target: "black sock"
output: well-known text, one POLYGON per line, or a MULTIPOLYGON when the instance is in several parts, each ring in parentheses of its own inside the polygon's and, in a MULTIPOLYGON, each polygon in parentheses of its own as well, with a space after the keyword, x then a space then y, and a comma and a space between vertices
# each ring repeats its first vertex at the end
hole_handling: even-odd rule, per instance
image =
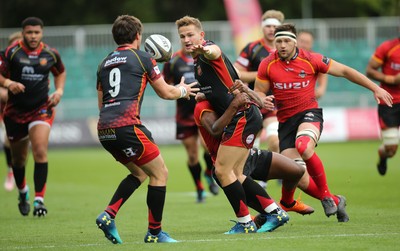
POLYGON ((154 186, 148 185, 147 202, 149 213, 148 217, 149 225, 148 229, 152 235, 156 235, 160 233, 161 231, 161 224, 163 212, 165 201, 166 191, 166 187, 164 186, 154 186))
POLYGON ((206 174, 210 176, 212 175, 212 171, 214 168, 211 156, 208 152, 204 152, 203 157, 205 161, 206 165, 206 174))
POLYGON ((195 184, 197 190, 204 190, 203 186, 201 182, 201 167, 200 163, 198 163, 192 166, 188 165, 188 167, 189 169, 195 184))
POLYGON ((14 167, 13 165, 13 172, 16 185, 16 186, 20 189, 24 188, 21 186, 24 184, 25 176, 25 166, 21 167, 14 167))
POLYGON ((242 215, 241 204, 242 203, 247 206, 246 201, 246 196, 243 188, 241 184, 241 183, 237 180, 231 184, 227 186, 222 188, 232 207, 237 217, 243 217, 247 215, 242 215))
POLYGON ((43 163, 36 163, 35 161, 34 168, 34 180, 35 190, 35 194, 39 196, 44 197, 44 195, 46 184, 48 172, 48 164, 47 162, 43 163))
POLYGON ((116 218, 115 217, 118 212, 120 208, 129 198, 133 193, 141 184, 140 180, 136 177, 130 174, 127 177, 121 181, 111 200, 108 205, 106 210, 112 218, 116 218))
POLYGON ((264 198, 271 199, 267 192, 262 188, 259 184, 249 177, 247 177, 242 184, 243 188, 245 192, 248 205, 252 208, 260 213, 265 213, 264 208, 264 207, 261 203, 262 198, 264 198))

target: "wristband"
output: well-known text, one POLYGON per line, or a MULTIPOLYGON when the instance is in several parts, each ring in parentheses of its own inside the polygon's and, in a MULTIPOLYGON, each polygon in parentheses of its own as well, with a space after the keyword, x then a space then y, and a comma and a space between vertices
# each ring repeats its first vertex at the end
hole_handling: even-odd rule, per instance
POLYGON ((178 98, 182 98, 186 96, 187 95, 187 91, 185 87, 183 86, 179 86, 180 92, 180 97, 178 98))

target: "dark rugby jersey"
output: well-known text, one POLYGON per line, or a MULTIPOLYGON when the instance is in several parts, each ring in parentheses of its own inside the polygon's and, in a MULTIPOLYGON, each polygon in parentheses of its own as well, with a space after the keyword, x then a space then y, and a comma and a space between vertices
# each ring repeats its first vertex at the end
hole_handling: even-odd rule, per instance
POLYGON ((259 67, 257 78, 262 82, 267 80, 270 84, 270 88, 274 95, 277 108, 277 117, 280 122, 284 122, 289 118, 296 114, 308 109, 317 108, 318 104, 315 94, 315 87, 318 73, 326 73, 329 69, 331 62, 329 58, 317 53, 312 53, 298 48, 297 51, 293 58, 284 61, 279 58, 277 51, 266 58, 262 61, 259 67))
MULTIPOLYGON (((389 75, 395 76, 395 75, 400 73, 400 38, 394 38, 396 39, 389 40, 384 42, 378 46, 373 56, 373 59, 382 65, 382 73, 389 75)), ((400 85, 387 84, 385 83, 380 83, 382 88, 389 92, 393 97, 393 103, 396 104, 400 103, 400 85)))
POLYGON ((8 91, 8 95, 9 95, 6 108, 6 114, 13 114, 15 113, 29 111, 40 106, 48 101, 49 85, 49 73, 52 72, 54 76, 57 76, 65 70, 59 54, 54 48, 50 48, 47 44, 41 42, 37 49, 33 50, 30 50, 20 41, 9 46, 5 52, 3 71, 7 72, 10 79, 14 81, 19 82, 25 86, 25 91, 15 95, 8 91))
MULTIPOLYGON (((236 63, 237 63, 244 67, 248 71, 257 71, 261 61, 275 51, 275 49, 269 47, 265 43, 264 39, 260 39, 249 43, 244 47, 240 53, 238 59, 237 57, 236 63)), ((248 83, 250 88, 254 91, 254 81, 253 81, 249 83, 248 83)))
MULTIPOLYGON (((237 73, 235 69, 229 59, 223 53, 220 57, 214 60, 209 60, 203 55, 199 55, 194 58, 195 62, 195 76, 207 98, 218 115, 221 116, 228 107, 231 102, 233 98, 233 95, 229 93, 229 88, 233 86, 235 80, 239 78, 237 73)), ((202 45, 206 46, 214 44, 212 41, 207 41, 202 45)))
MULTIPOLYGON (((175 53, 170 61, 164 64, 163 73, 165 81, 171 84, 175 85, 179 84, 182 76, 186 77, 185 78, 185 83, 188 84, 196 81, 194 71, 193 59, 190 55, 186 55, 181 49, 175 53)), ((193 117, 193 113, 196 103, 195 99, 191 96, 190 100, 184 99, 177 99, 176 116, 176 122, 181 125, 188 126, 195 126, 195 122, 193 117)))
MULTIPOLYGON (((0 73, 4 76, 8 77, 7 73, 5 71, 5 67, 4 69, 5 64, 4 59, 5 61, 5 51, 0 51, 0 73)), ((1 99, 0 102, 0 121, 4 120, 3 119, 3 111, 6 103, 5 100, 1 99)))
POLYGON ((97 73, 97 89, 103 92, 102 102, 103 104, 100 110, 100 116, 98 124, 98 129, 113 128, 136 124, 141 124, 140 117, 140 111, 146 86, 148 81, 154 81, 162 76, 156 62, 151 58, 149 54, 143 51, 133 49, 129 47, 119 47, 108 55, 99 65, 97 73))

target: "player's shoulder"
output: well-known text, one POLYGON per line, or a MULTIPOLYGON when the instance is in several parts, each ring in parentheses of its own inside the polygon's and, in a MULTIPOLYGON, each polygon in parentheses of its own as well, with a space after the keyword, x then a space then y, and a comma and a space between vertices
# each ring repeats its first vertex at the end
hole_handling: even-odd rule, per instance
POLYGON ((205 99, 205 100, 198 101, 195 106, 195 111, 199 113, 200 113, 205 110, 212 110, 212 107, 208 100, 205 99))
POLYGON ((264 64, 268 64, 268 65, 272 63, 277 62, 279 61, 279 57, 277 52, 276 51, 272 53, 271 53, 266 57, 262 60, 263 65, 264 64))
POLYGON ((52 51, 51 52, 59 54, 58 50, 54 47, 53 47, 46 43, 43 43, 43 49, 48 51, 52 51))
POLYGON ((219 47, 214 41, 210 40, 206 40, 205 42, 204 40, 203 46, 206 46, 215 45, 219 47))
POLYGON ((179 50, 175 52, 174 52, 171 58, 168 62, 168 63, 173 64, 175 64, 181 62, 185 62, 185 57, 183 52, 181 51, 183 50, 179 50))
POLYGON ((262 39, 258 39, 253 41, 252 41, 247 44, 246 47, 250 49, 250 50, 258 46, 262 46, 262 39))
POLYGON ((399 45, 400 45, 400 38, 393 38, 395 39, 391 39, 383 41, 378 47, 378 49, 389 50, 399 45))
POLYGON ((151 55, 145 51, 137 49, 137 50, 132 49, 128 51, 132 52, 133 52, 133 53, 138 55, 139 57, 148 60, 146 59, 151 59, 151 55))
POLYGON ((8 46, 4 51, 4 55, 7 56, 13 53, 17 50, 21 48, 22 48, 22 44, 18 41, 15 41, 15 42, 8 46))
POLYGON ((313 62, 314 60, 318 60, 325 57, 325 56, 320 53, 312 51, 305 50, 300 48, 298 48, 298 57, 306 61, 313 62))

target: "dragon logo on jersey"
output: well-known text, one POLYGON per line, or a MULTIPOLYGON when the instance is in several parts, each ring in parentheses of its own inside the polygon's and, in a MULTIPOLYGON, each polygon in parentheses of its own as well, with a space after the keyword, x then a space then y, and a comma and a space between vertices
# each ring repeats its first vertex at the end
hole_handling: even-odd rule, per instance
POLYGON ((39 62, 41 66, 45 66, 47 63, 48 62, 46 58, 41 58, 40 57, 39 62))
POLYGON ((301 70, 301 71, 298 76, 302 78, 305 78, 307 74, 306 74, 304 70, 301 70))

